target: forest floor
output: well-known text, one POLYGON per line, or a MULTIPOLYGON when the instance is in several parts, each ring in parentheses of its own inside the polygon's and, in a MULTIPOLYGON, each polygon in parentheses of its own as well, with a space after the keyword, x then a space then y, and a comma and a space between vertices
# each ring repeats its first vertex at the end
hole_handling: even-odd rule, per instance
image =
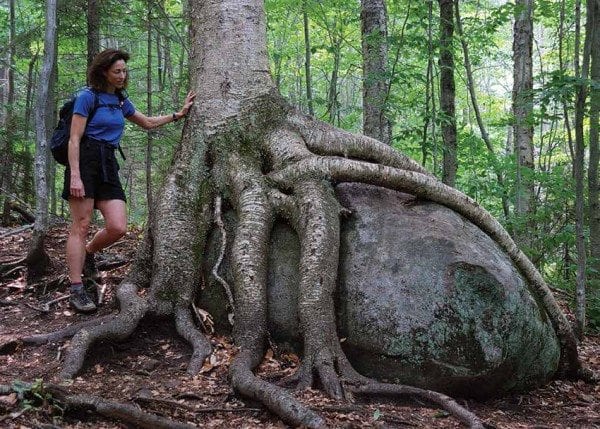
MULTIPOLYGON (((143 410, 206 428, 286 428, 284 424, 261 406, 241 398, 234 393, 228 383, 228 366, 236 350, 229 337, 212 336, 213 353, 197 376, 188 376, 185 371, 192 349, 175 332, 174 323, 162 320, 145 320, 128 340, 120 342, 105 342, 93 346, 78 377, 68 384, 69 391, 100 396, 114 401, 137 404, 143 410)), ((67 299, 53 304, 48 312, 39 311, 41 304, 66 295, 65 265, 63 252, 67 231, 66 223, 52 227, 46 246, 52 261, 52 267, 45 278, 33 285, 26 285, 25 269, 17 269, 10 277, 0 280, 0 344, 15 336, 53 331, 77 322, 116 311, 118 307, 113 292, 129 268, 128 264, 103 272, 103 282, 107 287, 104 302, 95 315, 80 315, 70 310, 67 299)), ((557 380, 533 391, 485 401, 458 400, 492 428, 600 428, 600 386, 562 380, 557 380)), ((303 402, 323 415, 332 428, 461 428, 457 419, 440 410, 428 408, 417 402, 360 398, 352 403, 336 402, 317 390, 307 390, 294 393, 303 402)), ((26 407, 12 394, 0 395, 0 428, 125 428, 131 426, 96 415, 84 412, 68 412, 61 415, 60 410, 51 403, 31 403, 26 407)), ((39 346, 22 346, 0 352, 0 385, 12 385, 15 381, 56 383, 68 340, 39 346)), ((269 350, 258 372, 265 379, 276 380, 295 371, 299 358, 291 354, 278 354, 269 350)), ((31 231, 8 235, 9 230, 0 228, 0 264, 25 257, 31 231)), ((600 335, 588 335, 579 349, 584 363, 596 372, 600 372, 600 335)), ((131 260, 141 236, 141 231, 131 231, 125 238, 105 252, 104 256, 131 260)))

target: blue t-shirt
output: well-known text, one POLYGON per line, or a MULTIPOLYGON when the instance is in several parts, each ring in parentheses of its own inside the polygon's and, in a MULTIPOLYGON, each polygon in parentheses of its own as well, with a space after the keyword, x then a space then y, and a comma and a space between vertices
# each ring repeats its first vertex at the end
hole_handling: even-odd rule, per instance
MULTIPOLYGON (((123 134, 125 122, 124 118, 131 116, 136 112, 135 107, 128 98, 125 99, 121 108, 117 107, 120 103, 119 97, 115 94, 102 92, 98 92, 98 107, 91 120, 86 125, 84 134, 94 139, 106 142, 117 147, 123 134)), ((73 113, 87 118, 93 109, 94 105, 94 94, 89 88, 85 88, 78 93, 74 104, 73 113)))

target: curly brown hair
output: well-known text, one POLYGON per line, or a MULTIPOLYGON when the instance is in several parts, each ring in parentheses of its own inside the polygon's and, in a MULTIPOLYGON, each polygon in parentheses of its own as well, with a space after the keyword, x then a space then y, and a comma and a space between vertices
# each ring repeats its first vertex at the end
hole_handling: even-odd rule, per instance
MULTIPOLYGON (((128 61, 130 57, 128 53, 124 51, 110 48, 98 53, 94 58, 88 69, 87 74, 88 85, 93 88, 100 91, 105 91, 107 88, 107 81, 104 73, 117 61, 122 60, 126 62, 128 61)), ((123 89, 127 88, 128 80, 128 76, 127 74, 124 84, 123 89)))

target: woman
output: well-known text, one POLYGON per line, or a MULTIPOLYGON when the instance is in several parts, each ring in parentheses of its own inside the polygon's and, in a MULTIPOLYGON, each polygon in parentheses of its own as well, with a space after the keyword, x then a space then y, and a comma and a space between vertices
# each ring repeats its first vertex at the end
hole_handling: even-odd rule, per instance
POLYGON ((71 287, 70 303, 75 310, 81 312, 92 312, 97 308, 83 287, 82 276, 85 264, 86 277, 96 275, 93 254, 117 241, 126 233, 126 199, 118 174, 118 166, 115 154, 124 130, 124 118, 145 129, 156 128, 184 117, 192 106, 196 93, 189 92, 180 111, 169 115, 149 117, 136 110, 132 103, 123 94, 128 82, 127 62, 130 54, 116 49, 107 49, 96 56, 88 70, 88 87, 77 95, 74 106, 68 149, 68 165, 65 171, 63 198, 68 200, 72 221, 66 248, 66 256, 71 287), (106 223, 86 245, 89 226, 94 208, 99 209, 106 223))

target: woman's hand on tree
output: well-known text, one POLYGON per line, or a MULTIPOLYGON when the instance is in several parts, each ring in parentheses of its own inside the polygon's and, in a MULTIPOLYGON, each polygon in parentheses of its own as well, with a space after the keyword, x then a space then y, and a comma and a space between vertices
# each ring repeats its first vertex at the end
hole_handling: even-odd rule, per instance
POLYGON ((189 91, 184 102, 184 104, 182 108, 178 113, 178 119, 182 117, 186 116, 189 110, 193 104, 196 96, 196 92, 194 91, 189 91))

